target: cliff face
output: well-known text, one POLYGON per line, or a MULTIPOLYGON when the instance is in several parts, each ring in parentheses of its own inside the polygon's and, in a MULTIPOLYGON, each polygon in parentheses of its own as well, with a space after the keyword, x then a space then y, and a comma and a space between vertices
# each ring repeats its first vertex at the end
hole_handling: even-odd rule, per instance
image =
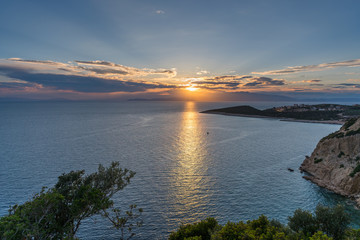
POLYGON ((360 205, 360 118, 349 120, 343 125, 340 130, 335 132, 320 140, 310 157, 306 157, 300 168, 302 170, 310 174, 310 176, 305 176, 303 177, 319 185, 335 192, 339 194, 353 198, 357 201, 358 205, 360 205))

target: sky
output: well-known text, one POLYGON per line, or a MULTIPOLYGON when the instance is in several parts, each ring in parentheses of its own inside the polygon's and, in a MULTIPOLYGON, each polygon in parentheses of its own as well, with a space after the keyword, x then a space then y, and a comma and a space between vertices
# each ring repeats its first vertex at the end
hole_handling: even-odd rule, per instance
POLYGON ((117 99, 124 100, 137 98, 188 99, 203 101, 241 100, 249 96, 281 96, 287 98, 357 97, 360 90, 360 5, 360 1, 304 0, 248 0, 221 1, 203 0, 162 1, 138 0, 98 0, 54 1, 2 0, 0 11, 0 99, 16 98, 49 100, 54 99, 84 100, 99 99, 117 99))

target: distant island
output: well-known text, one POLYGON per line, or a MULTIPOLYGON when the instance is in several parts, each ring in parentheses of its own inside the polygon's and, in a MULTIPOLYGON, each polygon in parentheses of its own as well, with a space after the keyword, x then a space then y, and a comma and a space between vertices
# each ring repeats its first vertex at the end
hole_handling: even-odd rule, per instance
POLYGON ((296 104, 289 106, 285 106, 275 107, 263 110, 260 110, 253 107, 245 105, 225 108, 208 110, 202 112, 200 113, 218 114, 235 116, 248 117, 275 118, 283 120, 308 122, 321 123, 344 124, 348 119, 360 117, 360 104, 352 105, 326 104, 309 105, 303 104, 296 104))

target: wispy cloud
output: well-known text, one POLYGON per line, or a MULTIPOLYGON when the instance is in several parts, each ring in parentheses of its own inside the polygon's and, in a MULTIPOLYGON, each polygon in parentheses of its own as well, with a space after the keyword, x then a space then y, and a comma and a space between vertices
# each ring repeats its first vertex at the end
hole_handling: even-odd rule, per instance
POLYGON ((155 13, 158 14, 165 14, 165 11, 161 10, 156 10, 155 13))
POLYGON ((205 70, 201 70, 196 73, 198 75, 202 75, 209 74, 209 71, 205 70))
POLYGON ((257 77, 246 75, 225 75, 221 76, 216 76, 209 78, 205 78, 193 79, 190 83, 194 85, 201 88, 212 89, 234 90, 241 89, 250 89, 277 86, 285 85, 285 80, 281 79, 274 79, 266 77, 257 77))
POLYGON ((312 80, 304 80, 301 82, 308 83, 317 83, 323 81, 318 79, 314 79, 312 80))
POLYGON ((288 67, 284 69, 277 70, 273 70, 261 72, 252 72, 252 74, 265 75, 279 75, 296 73, 301 72, 324 71, 322 70, 324 70, 336 68, 341 67, 359 67, 360 65, 360 59, 353 59, 355 60, 350 60, 346 61, 329 63, 324 63, 316 65, 299 66, 289 67, 288 67))
POLYGON ((334 88, 360 88, 360 84, 348 83, 339 83, 341 84, 336 84, 334 88))

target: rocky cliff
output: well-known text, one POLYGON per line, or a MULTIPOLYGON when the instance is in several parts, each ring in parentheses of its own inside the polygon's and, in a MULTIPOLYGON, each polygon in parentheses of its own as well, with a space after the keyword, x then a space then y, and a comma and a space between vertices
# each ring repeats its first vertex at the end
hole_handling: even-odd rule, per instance
POLYGON ((300 168, 302 170, 308 173, 309 175, 303 177, 319 185, 342 195, 350 197, 356 200, 358 205, 360 205, 360 118, 348 120, 341 128, 341 129, 327 136, 320 140, 310 157, 307 156, 300 168))

